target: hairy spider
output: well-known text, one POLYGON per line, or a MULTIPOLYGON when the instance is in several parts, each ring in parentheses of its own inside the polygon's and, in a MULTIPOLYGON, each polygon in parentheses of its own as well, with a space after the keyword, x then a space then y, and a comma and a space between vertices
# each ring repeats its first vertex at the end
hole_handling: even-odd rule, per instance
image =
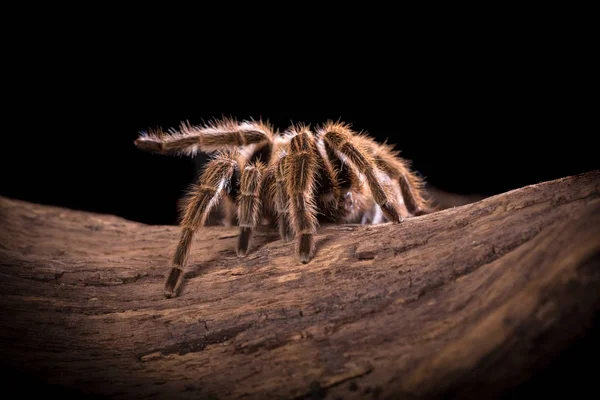
POLYGON ((281 133, 274 130, 268 122, 225 119, 198 126, 182 123, 178 130, 141 132, 135 143, 139 149, 162 154, 194 155, 198 152, 212 153, 212 158, 204 168, 197 184, 192 187, 184 199, 180 217, 181 236, 172 260, 172 269, 165 283, 165 296, 176 296, 183 279, 185 265, 195 231, 206 223, 209 214, 220 202, 225 212, 227 221, 233 221, 241 227, 236 248, 239 257, 247 254, 253 229, 264 220, 278 223, 281 238, 286 241, 296 238, 296 252, 302 264, 309 262, 315 254, 315 236, 319 220, 340 223, 362 223, 401 222, 403 218, 427 213, 432 209, 424 196, 423 181, 409 169, 408 162, 399 157, 393 146, 378 143, 364 133, 354 132, 348 124, 329 121, 313 130, 302 124, 293 125, 281 133))

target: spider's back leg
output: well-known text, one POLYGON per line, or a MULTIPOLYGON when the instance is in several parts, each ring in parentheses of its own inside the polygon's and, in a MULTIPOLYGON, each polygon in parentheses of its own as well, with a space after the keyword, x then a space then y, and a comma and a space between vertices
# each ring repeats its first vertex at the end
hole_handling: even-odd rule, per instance
POLYGON ((343 165, 335 164, 340 161, 338 159, 332 160, 327 154, 327 149, 321 140, 315 138, 316 157, 318 166, 316 176, 316 188, 315 199, 318 205, 319 213, 326 221, 333 222, 338 222, 345 212, 340 206, 340 202, 343 190, 348 190, 350 186, 347 175, 348 169, 343 165))
POLYGON ((329 123, 320 129, 320 136, 326 144, 340 159, 351 164, 360 174, 364 175, 371 191, 374 200, 378 204, 385 215, 390 221, 397 222, 402 221, 401 206, 398 200, 394 194, 394 187, 383 183, 377 173, 377 168, 372 155, 367 148, 364 147, 360 141, 357 141, 352 131, 348 126, 338 123, 329 123))
POLYGON ((416 216, 425 214, 433 211, 430 202, 425 198, 424 183, 422 179, 410 169, 410 165, 408 161, 399 157, 399 152, 392 149, 392 146, 378 143, 366 136, 356 136, 355 139, 361 143, 363 147, 369 149, 377 168, 399 183, 403 199, 408 212, 416 216))

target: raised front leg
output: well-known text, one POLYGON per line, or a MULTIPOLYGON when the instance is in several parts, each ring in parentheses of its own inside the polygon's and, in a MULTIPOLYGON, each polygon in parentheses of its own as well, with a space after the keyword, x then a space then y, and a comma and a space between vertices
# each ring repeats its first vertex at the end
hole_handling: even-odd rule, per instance
POLYGON ((171 129, 166 133, 161 128, 142 133, 134 142, 136 146, 142 150, 154 153, 169 155, 184 155, 193 156, 200 152, 212 152, 218 150, 234 150, 244 146, 269 142, 273 136, 272 128, 268 123, 258 122, 245 122, 239 123, 233 120, 226 119, 201 126, 194 126, 187 123, 182 123, 179 130, 171 129))

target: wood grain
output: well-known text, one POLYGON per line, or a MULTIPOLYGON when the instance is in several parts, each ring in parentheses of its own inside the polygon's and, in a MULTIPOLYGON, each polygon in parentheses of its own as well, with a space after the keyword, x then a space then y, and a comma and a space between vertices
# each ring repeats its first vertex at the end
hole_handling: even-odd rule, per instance
POLYGON ((234 252, 238 229, 212 226, 199 232, 193 243, 186 282, 178 298, 165 299, 162 287, 180 231, 176 226, 147 226, 119 218, 0 198, 0 303, 2 356, 4 365, 38 382, 58 385, 82 393, 118 398, 237 399, 344 398, 496 397, 529 378, 582 335, 598 312, 600 303, 600 171, 534 185, 469 204, 410 219, 400 224, 325 226, 318 228, 316 257, 308 264, 299 263, 292 244, 280 241, 276 228, 259 228, 246 258, 238 258, 234 252))

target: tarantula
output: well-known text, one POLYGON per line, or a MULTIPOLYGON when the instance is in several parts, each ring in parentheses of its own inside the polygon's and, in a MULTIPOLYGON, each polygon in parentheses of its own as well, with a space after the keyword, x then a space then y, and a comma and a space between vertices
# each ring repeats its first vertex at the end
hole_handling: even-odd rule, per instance
POLYGON ((237 254, 242 257, 247 254, 253 229, 263 221, 276 222, 282 239, 288 241, 296 237, 296 253, 302 263, 310 262, 315 253, 315 236, 319 220, 342 223, 362 223, 401 222, 404 217, 420 215, 432 210, 424 195, 422 179, 410 170, 408 162, 399 157, 393 146, 377 143, 365 133, 354 132, 349 124, 329 121, 313 130, 307 125, 297 124, 280 133, 267 122, 253 120, 238 122, 232 119, 222 119, 198 126, 182 123, 179 129, 171 129, 166 133, 159 129, 141 133, 134 143, 142 150, 163 154, 175 154, 192 156, 200 152, 212 153, 212 158, 203 169, 198 181, 184 198, 180 217, 181 237, 172 259, 172 269, 165 283, 165 296, 176 296, 183 279, 185 265, 195 231, 205 224, 212 209, 221 203, 226 215, 226 220, 235 222, 241 227, 236 248, 237 254))

